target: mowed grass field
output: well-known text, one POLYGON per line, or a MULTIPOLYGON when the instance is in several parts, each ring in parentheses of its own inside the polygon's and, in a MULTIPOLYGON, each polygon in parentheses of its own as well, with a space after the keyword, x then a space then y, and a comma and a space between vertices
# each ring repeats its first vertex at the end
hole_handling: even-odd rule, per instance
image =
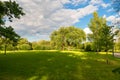
POLYGON ((118 68, 120 68, 120 59, 118 58, 113 57, 110 53, 107 58, 109 59, 109 64, 106 64, 106 59, 105 61, 106 55, 103 53, 97 54, 93 52, 86 52, 68 51, 23 51, 20 52, 8 52, 7 55, 3 55, 3 53, 0 53, 0 80, 120 80, 120 73, 116 71, 115 72, 111 72, 114 70, 118 68))

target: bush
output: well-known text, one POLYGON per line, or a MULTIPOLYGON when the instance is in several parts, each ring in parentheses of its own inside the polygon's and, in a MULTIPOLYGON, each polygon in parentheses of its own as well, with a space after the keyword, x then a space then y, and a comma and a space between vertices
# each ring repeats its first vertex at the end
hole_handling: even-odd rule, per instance
POLYGON ((84 50, 87 51, 93 51, 92 44, 93 43, 88 42, 84 44, 84 50))
POLYGON ((32 47, 28 44, 21 44, 23 45, 18 45, 18 50, 30 50, 31 48, 32 47))

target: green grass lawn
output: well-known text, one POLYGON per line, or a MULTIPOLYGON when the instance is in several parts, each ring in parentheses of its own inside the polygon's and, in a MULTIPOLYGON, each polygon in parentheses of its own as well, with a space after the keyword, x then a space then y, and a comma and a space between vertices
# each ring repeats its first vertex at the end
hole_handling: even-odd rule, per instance
POLYGON ((110 54, 108 55, 109 63, 110 64, 106 64, 106 59, 105 61, 106 56, 104 53, 98 54, 91 52, 86 52, 64 51, 65 52, 59 51, 28 51, 24 52, 8 52, 7 55, 0 54, 0 80, 120 80, 120 73, 116 71, 117 72, 111 72, 117 68, 120 68, 120 60, 119 58, 115 58, 110 54))

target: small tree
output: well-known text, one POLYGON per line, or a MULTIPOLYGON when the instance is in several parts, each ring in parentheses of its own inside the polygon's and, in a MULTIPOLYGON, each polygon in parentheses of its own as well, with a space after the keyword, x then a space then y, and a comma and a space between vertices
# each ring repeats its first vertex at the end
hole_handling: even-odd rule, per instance
MULTIPOLYGON (((113 39, 114 36, 111 31, 111 27, 110 27, 105 24, 104 25, 101 29, 101 36, 100 40, 102 41, 101 46, 104 47, 105 52, 106 50, 106 55, 108 55, 108 50, 112 49, 113 44, 114 46, 113 39)), ((106 61, 108 65, 108 59, 106 57, 106 61)))
POLYGON ((0 31, 2 36, 4 36, 2 38, 4 39, 5 51, 4 55, 5 54, 6 56, 6 52, 7 44, 9 44, 10 41, 13 41, 15 45, 16 42, 17 44, 17 40, 18 41, 20 37, 14 30, 11 26, 7 27, 0 27, 0 31))
POLYGON ((99 17, 97 12, 94 12, 93 14, 93 18, 91 20, 89 24, 89 27, 92 32, 93 33, 87 36, 92 40, 94 47, 94 51, 97 51, 97 54, 101 49, 100 43, 101 44, 100 36, 101 38, 100 34, 101 36, 101 31, 100 31, 103 26, 103 24, 106 24, 106 22, 104 18, 99 17))

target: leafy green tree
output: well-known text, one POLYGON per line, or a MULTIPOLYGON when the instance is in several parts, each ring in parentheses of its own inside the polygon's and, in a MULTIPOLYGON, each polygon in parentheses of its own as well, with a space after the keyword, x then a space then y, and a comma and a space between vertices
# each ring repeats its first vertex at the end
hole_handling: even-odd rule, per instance
MULTIPOLYGON (((109 50, 113 48, 114 44, 114 36, 116 36, 118 34, 119 30, 116 30, 113 34, 111 27, 105 24, 104 24, 102 28, 101 29, 101 33, 102 31, 100 40, 102 41, 101 46, 104 47, 105 51, 106 51, 106 55, 107 55, 109 50)), ((108 60, 107 58, 107 62, 108 64, 108 60)))
POLYGON ((6 53, 6 48, 9 41, 11 40, 16 43, 20 36, 17 34, 16 33, 12 27, 11 26, 7 27, 5 25, 6 20, 12 22, 13 17, 14 18, 18 18, 19 20, 21 16, 24 15, 24 14, 21 7, 18 5, 20 4, 18 4, 14 1, 8 0, 10 1, 0 1, 0 35, 3 39, 4 37, 5 42, 4 40, 5 44, 5 55, 6 53))
POLYGON ((119 52, 120 50, 120 30, 118 28, 117 30, 118 32, 116 36, 115 35, 116 39, 115 40, 115 44, 114 48, 115 52, 119 52))
POLYGON ((1 25, 5 25, 5 18, 7 18, 11 23, 12 21, 13 18, 17 18, 20 19, 20 16, 24 15, 24 11, 23 13, 21 6, 20 8, 19 4, 14 1, 8 0, 10 1, 0 1, 0 23, 0 27, 3 27, 1 25))
POLYGON ((84 31, 78 28, 76 28, 72 26, 68 27, 62 27, 59 29, 53 32, 50 37, 51 37, 51 41, 52 45, 56 47, 57 49, 61 49, 64 50, 66 46, 68 48, 71 47, 79 47, 77 46, 81 44, 81 41, 82 43, 85 39, 85 35, 84 31))
POLYGON ((39 40, 41 41, 33 42, 32 43, 33 50, 48 50, 52 49, 50 42, 50 41, 43 40, 39 40))
POLYGON ((11 41, 15 42, 14 43, 14 44, 18 42, 16 41, 18 41, 20 37, 14 30, 11 26, 7 27, 0 27, 0 30, 2 37, 5 48, 5 53, 4 53, 6 56, 6 52, 7 46, 10 42, 11 41))
POLYGON ((25 38, 21 38, 18 42, 17 47, 18 50, 32 50, 32 46, 30 42, 25 38))
POLYGON ((78 28, 73 27, 69 27, 67 28, 69 32, 67 33, 66 38, 66 43, 67 41, 66 45, 67 45, 69 49, 69 46, 76 47, 77 49, 80 48, 81 42, 83 42, 86 38, 86 36, 83 30, 78 28))
POLYGON ((84 50, 87 51, 93 51, 93 46, 91 42, 87 42, 85 43, 84 44, 84 50))
MULTIPOLYGON (((116 29, 115 33, 112 33, 112 27, 111 27, 106 24, 106 20, 104 18, 100 18, 96 12, 92 14, 94 15, 93 18, 91 20, 89 27, 91 30, 93 34, 90 35, 91 39, 92 38, 94 45, 96 48, 95 50, 100 51, 101 50, 105 50, 106 51, 106 55, 107 55, 109 50, 113 48, 114 45, 113 40, 115 39, 113 39, 116 34, 117 36, 118 31, 116 29)), ((108 59, 106 59, 107 61, 108 64, 108 59)))
MULTIPOLYGON (((114 44, 113 41, 114 34, 112 34, 111 27, 110 27, 105 24, 104 24, 102 28, 101 27, 101 32, 100 39, 102 43, 101 44, 102 48, 103 46, 106 52, 106 55, 108 55, 108 50, 112 49, 114 44)), ((107 63, 108 65, 108 58, 106 58, 107 63)))
POLYGON ((66 37, 65 39, 65 37, 68 32, 66 28, 65 27, 61 27, 59 30, 53 31, 50 37, 51 37, 51 41, 53 45, 54 46, 59 49, 59 48, 63 50, 64 50, 65 46, 66 37))
POLYGON ((89 24, 89 27, 92 32, 93 33, 89 35, 89 36, 92 41, 94 46, 94 50, 98 52, 101 50, 101 46, 99 45, 103 42, 100 41, 101 36, 100 36, 102 32, 101 31, 102 26, 103 28, 103 24, 106 24, 106 20, 103 18, 101 18, 99 17, 97 12, 94 12, 93 14, 93 18, 91 20, 89 24))

